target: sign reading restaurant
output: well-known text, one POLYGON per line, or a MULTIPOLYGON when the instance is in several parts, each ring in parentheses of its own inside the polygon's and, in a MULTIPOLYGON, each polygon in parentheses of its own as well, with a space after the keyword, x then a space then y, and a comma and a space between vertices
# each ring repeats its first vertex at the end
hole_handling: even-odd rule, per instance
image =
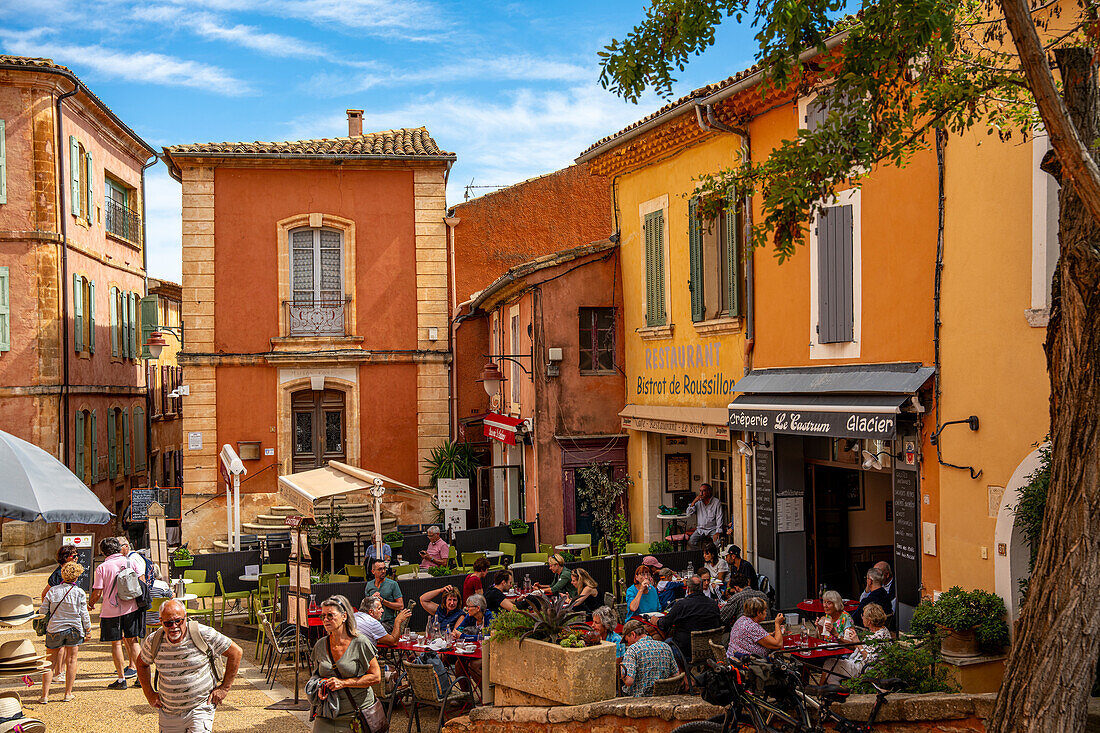
POLYGON ((897 424, 896 415, 870 412, 842 411, 832 412, 805 410, 762 409, 730 405, 729 426, 731 430, 738 430, 812 436, 863 438, 889 440, 895 437, 897 424))

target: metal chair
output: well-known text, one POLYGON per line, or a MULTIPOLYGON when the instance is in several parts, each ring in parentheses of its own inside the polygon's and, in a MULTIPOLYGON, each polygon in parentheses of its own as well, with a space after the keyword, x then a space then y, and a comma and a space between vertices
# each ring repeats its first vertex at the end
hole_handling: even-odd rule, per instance
POLYGON ((516 560, 518 551, 516 543, 507 543, 503 542, 498 544, 498 549, 503 555, 502 562, 506 557, 509 563, 516 560))
MULTIPOLYGON (((278 582, 279 576, 275 574, 265 574, 261 573, 258 579, 258 589, 252 596, 252 615, 260 624, 259 614, 263 613, 271 617, 275 616, 278 598, 278 582)), ((258 629, 258 644, 262 642, 262 629, 258 629)))
POLYGON ((208 619, 208 626, 214 626, 216 589, 215 583, 200 583, 196 582, 188 585, 188 592, 197 596, 196 600, 202 602, 202 609, 188 609, 188 615, 193 618, 198 617, 204 617, 208 619), (209 600, 209 606, 207 606, 207 600, 209 600))
POLYGON ((168 598, 155 597, 151 599, 151 605, 146 613, 151 614, 158 620, 154 621, 149 621, 147 615, 146 627, 151 630, 160 626, 159 617, 159 612, 163 603, 171 599, 168 598))
POLYGON ((665 696, 677 694, 683 688, 685 677, 685 672, 681 672, 674 676, 658 680, 654 684, 652 690, 652 696, 665 696))
POLYGON ((604 592, 604 604, 610 608, 614 609, 616 605, 616 598, 614 594, 610 592, 604 592))
POLYGON ((413 721, 415 717, 418 732, 421 731, 419 712, 421 706, 438 707, 440 710, 436 732, 441 732, 447 709, 451 704, 460 704, 472 700, 471 693, 459 689, 459 683, 465 681, 469 684, 468 677, 462 676, 453 679, 445 685, 442 684, 434 667, 430 665, 405 662, 403 666, 412 696, 412 710, 409 716, 407 733, 411 733, 413 721))
POLYGON ((206 583, 207 571, 203 570, 186 569, 183 573, 183 579, 189 579, 196 583, 206 583))
POLYGON ((548 553, 522 553, 520 557, 521 562, 539 562, 546 563, 548 559, 548 553))
POLYGON ((221 571, 216 571, 216 579, 221 599, 221 609, 220 626, 224 627, 224 622, 226 610, 226 604, 228 600, 235 600, 238 609, 240 609, 240 601, 248 598, 250 607, 252 591, 248 590, 230 592, 226 592, 221 571))
MULTIPOLYGON (((276 634, 270 622, 265 617, 261 626, 267 648, 261 662, 261 671, 264 671, 265 662, 269 665, 264 679, 269 682, 269 689, 272 689, 275 679, 285 657, 292 657, 295 653, 295 642, 293 628, 289 629, 292 633, 276 634)), ((303 635, 300 647, 304 650, 309 648, 308 640, 303 635)))
POLYGON ((349 565, 344 566, 344 572, 349 579, 362 580, 365 582, 367 577, 367 571, 365 565, 349 565))
POLYGON ((614 609, 621 624, 629 613, 629 605, 626 603, 614 603, 614 609))

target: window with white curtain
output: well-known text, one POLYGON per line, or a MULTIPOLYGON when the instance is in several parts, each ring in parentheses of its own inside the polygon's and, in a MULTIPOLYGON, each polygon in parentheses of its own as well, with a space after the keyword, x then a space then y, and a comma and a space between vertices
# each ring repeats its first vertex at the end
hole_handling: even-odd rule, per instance
POLYGON ((290 269, 293 304, 298 305, 335 305, 344 301, 343 274, 343 236, 341 231, 322 228, 304 228, 290 231, 290 269))

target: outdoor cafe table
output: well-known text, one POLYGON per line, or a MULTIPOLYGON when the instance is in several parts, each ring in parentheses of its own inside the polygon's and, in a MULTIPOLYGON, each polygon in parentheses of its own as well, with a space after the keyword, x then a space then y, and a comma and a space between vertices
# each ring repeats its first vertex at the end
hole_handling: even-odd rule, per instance
POLYGON ((414 579, 425 579, 433 577, 428 571, 420 571, 415 573, 407 573, 396 578, 398 581, 414 579))
POLYGON ((555 546, 556 550, 564 552, 573 552, 583 550, 591 545, 580 543, 565 543, 555 546))
MULTIPOLYGON (((801 611, 814 614, 822 614, 826 613, 823 603, 820 599, 815 599, 811 600, 805 600, 798 603, 796 607, 801 611)), ((859 601, 844 599, 844 606, 845 610, 851 612, 858 608, 859 601)))
POLYGON ((538 567, 545 567, 548 563, 542 562, 528 561, 530 562, 518 562, 509 564, 509 569, 523 568, 538 567))
POLYGON ((483 551, 477 551, 484 555, 487 559, 491 560, 495 560, 501 557, 503 557, 504 553, 498 550, 487 550, 483 551))
POLYGON ((791 635, 785 635, 783 641, 785 650, 798 649, 802 647, 803 651, 796 651, 791 654, 802 659, 824 659, 829 657, 846 656, 852 652, 851 646, 832 646, 842 642, 836 640, 820 639, 799 634, 791 635))

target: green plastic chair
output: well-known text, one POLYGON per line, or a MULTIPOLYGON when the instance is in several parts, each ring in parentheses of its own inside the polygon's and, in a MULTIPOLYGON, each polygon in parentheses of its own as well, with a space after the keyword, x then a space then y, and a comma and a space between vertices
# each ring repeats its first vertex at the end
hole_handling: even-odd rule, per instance
POLYGON ((549 555, 546 553, 539 552, 541 553, 522 553, 520 559, 521 562, 539 562, 546 563, 548 559, 549 555))
POLYGON ((503 542, 498 544, 498 549, 508 560, 510 562, 515 560, 517 556, 517 547, 515 543, 507 543, 503 542))
POLYGON ((462 558, 462 566, 458 569, 465 573, 473 572, 473 564, 480 558, 486 557, 484 552, 463 552, 461 556, 462 558))
POLYGON ((552 545, 544 543, 539 545, 539 552, 544 553, 548 555, 553 553, 555 551, 552 545))
POLYGON ((330 574, 327 582, 332 583, 345 583, 349 582, 349 576, 342 574, 330 574))
POLYGON ((223 578, 221 571, 216 571, 216 579, 222 602, 221 605, 221 613, 220 626, 224 627, 224 623, 227 600, 233 600, 240 601, 245 599, 249 599, 249 607, 251 616, 251 601, 252 591, 249 590, 237 591, 229 593, 225 591, 223 578))
POLYGON ((394 578, 409 574, 414 574, 419 570, 419 566, 415 564, 405 564, 403 565, 395 566, 393 569, 394 578))
POLYGON ((580 561, 587 561, 593 559, 591 547, 585 547, 580 552, 580 561))
POLYGON ((261 574, 269 574, 288 575, 288 565, 283 563, 270 563, 261 565, 261 574))
POLYGON ((214 626, 215 610, 214 601, 216 597, 216 588, 215 583, 202 583, 196 582, 190 584, 187 588, 188 593, 196 595, 198 600, 202 602, 202 609, 188 609, 188 615, 193 618, 200 617, 208 618, 208 626, 214 626), (209 599, 209 606, 206 604, 209 599))
POLYGON ((592 534, 571 534, 566 536, 566 544, 584 544, 591 547, 592 543, 592 534))
POLYGON ((362 565, 345 565, 344 572, 350 579, 354 579, 366 581, 367 575, 366 567, 362 565))
POLYGON ((274 618, 275 605, 278 597, 277 593, 279 575, 272 573, 260 573, 257 583, 257 589, 252 596, 253 618, 258 618, 258 613, 266 613, 270 618, 274 618))
POLYGON ((160 627, 159 618, 159 612, 163 603, 172 599, 155 597, 151 599, 151 605, 148 611, 158 618, 158 621, 146 621, 146 628, 152 630, 160 627))
POLYGON ((650 543, 626 543, 625 553, 634 553, 644 555, 649 554, 650 550, 650 543))
POLYGON ((457 561, 458 555, 456 547, 452 544, 449 548, 448 567, 453 568, 457 568, 457 561))
POLYGON ((183 571, 183 578, 192 580, 196 583, 205 583, 207 576, 207 570, 200 570, 188 569, 183 571))

